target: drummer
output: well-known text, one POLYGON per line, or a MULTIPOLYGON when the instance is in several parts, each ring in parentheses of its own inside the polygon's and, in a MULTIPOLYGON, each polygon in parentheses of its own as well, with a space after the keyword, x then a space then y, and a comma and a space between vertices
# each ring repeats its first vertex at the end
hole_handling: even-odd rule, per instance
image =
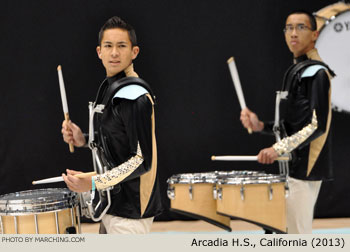
MULTIPOLYGON (((311 13, 302 10, 291 12, 287 17, 284 30, 286 44, 293 55, 293 64, 286 73, 282 91, 288 91, 287 98, 280 101, 286 106, 281 106, 281 118, 284 123, 280 130, 282 139, 270 147, 261 150, 258 155, 258 162, 265 164, 272 164, 276 158, 285 154, 292 153, 293 159, 290 163, 289 183, 290 195, 287 199, 287 223, 288 233, 312 233, 312 223, 315 204, 323 181, 332 179, 332 167, 330 162, 329 141, 329 131, 331 120, 331 88, 330 75, 331 71, 322 61, 315 47, 315 43, 318 36, 316 21, 311 13), (310 63, 310 60, 317 60, 316 62, 310 63)), ((245 128, 250 128, 255 132, 273 132, 273 124, 261 121, 255 113, 247 108, 241 111, 240 119, 245 128)))
MULTIPOLYGON (((150 91, 139 86, 129 85, 112 94, 111 105, 105 107, 98 131, 98 144, 102 148, 109 165, 107 173, 83 179, 74 177, 77 171, 67 170, 67 175, 63 175, 64 180, 71 191, 82 192, 96 189, 99 190, 114 186, 111 205, 106 215, 103 216, 99 233, 110 233, 129 234, 133 233, 144 234, 150 231, 154 216, 159 215, 162 210, 157 173, 157 164, 156 145, 154 132, 153 107, 153 98, 149 95, 150 91)), ((135 31, 131 26, 118 17, 111 17, 102 27, 99 33, 99 43, 97 47, 97 53, 106 71, 106 78, 100 86, 108 87, 117 81, 125 77, 138 77, 133 67, 133 61, 139 53, 135 31)), ((62 127, 62 133, 65 142, 73 144, 77 147, 87 146, 87 141, 79 127, 71 121, 64 121, 62 127)), ((105 97, 106 92, 102 92, 102 98, 110 99, 105 97)))

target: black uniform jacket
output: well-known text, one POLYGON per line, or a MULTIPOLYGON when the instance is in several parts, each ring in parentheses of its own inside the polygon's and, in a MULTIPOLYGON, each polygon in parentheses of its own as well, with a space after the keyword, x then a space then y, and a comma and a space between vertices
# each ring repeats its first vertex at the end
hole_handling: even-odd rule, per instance
MULTIPOLYGON (((98 116, 97 120, 98 136, 99 139, 104 138, 104 146, 102 146, 105 156, 110 166, 110 169, 115 169, 126 162, 132 157, 136 155, 138 144, 141 148, 143 161, 131 174, 115 186, 116 190, 113 190, 112 199, 112 205, 107 213, 116 216, 135 219, 152 217, 160 214, 162 210, 157 172, 157 161, 154 131, 152 123, 153 104, 150 98, 145 94, 134 100, 121 98, 114 98, 104 110, 103 114, 98 116)), ((107 89, 112 83, 121 78, 125 77, 125 73, 121 72, 115 76, 107 78, 101 85, 107 89)), ((99 92, 103 94, 104 90, 100 90, 99 92)))

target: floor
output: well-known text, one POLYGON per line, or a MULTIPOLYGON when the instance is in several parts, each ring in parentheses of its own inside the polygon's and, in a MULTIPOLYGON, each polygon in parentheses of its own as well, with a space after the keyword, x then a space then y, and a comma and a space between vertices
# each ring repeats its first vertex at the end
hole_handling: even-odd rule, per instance
MULTIPOLYGON (((223 233, 227 232, 222 229, 208 223, 204 221, 168 221, 166 222, 154 222, 152 226, 151 233, 189 233, 198 232, 223 233)), ((335 233, 350 233, 350 218, 329 218, 327 219, 315 219, 313 225, 313 233, 326 233, 330 234, 335 233)), ((232 232, 241 233, 263 233, 261 227, 255 225, 247 222, 236 220, 232 220, 231 223, 232 232)), ((98 233, 99 225, 98 223, 82 223, 82 233, 98 233)))

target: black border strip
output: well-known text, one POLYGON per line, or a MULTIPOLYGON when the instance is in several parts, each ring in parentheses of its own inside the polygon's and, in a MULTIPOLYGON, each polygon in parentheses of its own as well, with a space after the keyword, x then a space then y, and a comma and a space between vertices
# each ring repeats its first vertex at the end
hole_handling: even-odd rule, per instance
MULTIPOLYGON (((233 231, 232 230, 231 227, 225 225, 221 223, 214 220, 208 218, 204 216, 184 211, 178 209, 170 208, 169 210, 176 213, 182 214, 189 217, 201 220, 203 220, 209 223, 219 227, 229 232, 233 231)), ((226 216, 229 217, 231 216, 226 216)))
POLYGON ((279 234, 286 234, 286 231, 283 231, 267 225, 247 219, 238 217, 237 216, 233 216, 219 212, 216 212, 219 214, 224 216, 229 217, 232 219, 235 219, 245 221, 259 226, 263 228, 264 229, 271 230, 269 231, 275 232, 279 234))

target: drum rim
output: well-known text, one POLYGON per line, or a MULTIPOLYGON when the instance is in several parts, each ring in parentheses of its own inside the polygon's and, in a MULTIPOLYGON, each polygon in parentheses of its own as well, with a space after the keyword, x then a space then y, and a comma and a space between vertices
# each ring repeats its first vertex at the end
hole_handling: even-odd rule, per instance
MULTIPOLYGON (((344 14, 346 12, 350 12, 350 6, 349 4, 349 9, 343 10, 327 19, 321 28, 320 27, 318 31, 319 33, 320 35, 322 31, 329 25, 340 15, 344 14)), ((317 19, 316 15, 315 18, 317 19)), ((316 14, 317 16, 317 11, 316 14)), ((317 39, 316 42, 317 44, 317 39)))
POLYGON ((251 177, 241 178, 237 177, 219 178, 217 182, 217 184, 222 185, 238 185, 257 184, 268 184, 285 183, 286 181, 286 177, 282 175, 270 175, 272 176, 267 176, 251 177))
POLYGON ((31 211, 24 212, 18 211, 20 212, 1 212, 0 210, 0 217, 5 216, 27 216, 43 214, 49 213, 53 213, 58 212, 56 213, 63 211, 63 210, 72 209, 76 208, 78 205, 73 205, 75 206, 72 206, 60 209, 44 211, 37 211, 29 212, 31 211))

